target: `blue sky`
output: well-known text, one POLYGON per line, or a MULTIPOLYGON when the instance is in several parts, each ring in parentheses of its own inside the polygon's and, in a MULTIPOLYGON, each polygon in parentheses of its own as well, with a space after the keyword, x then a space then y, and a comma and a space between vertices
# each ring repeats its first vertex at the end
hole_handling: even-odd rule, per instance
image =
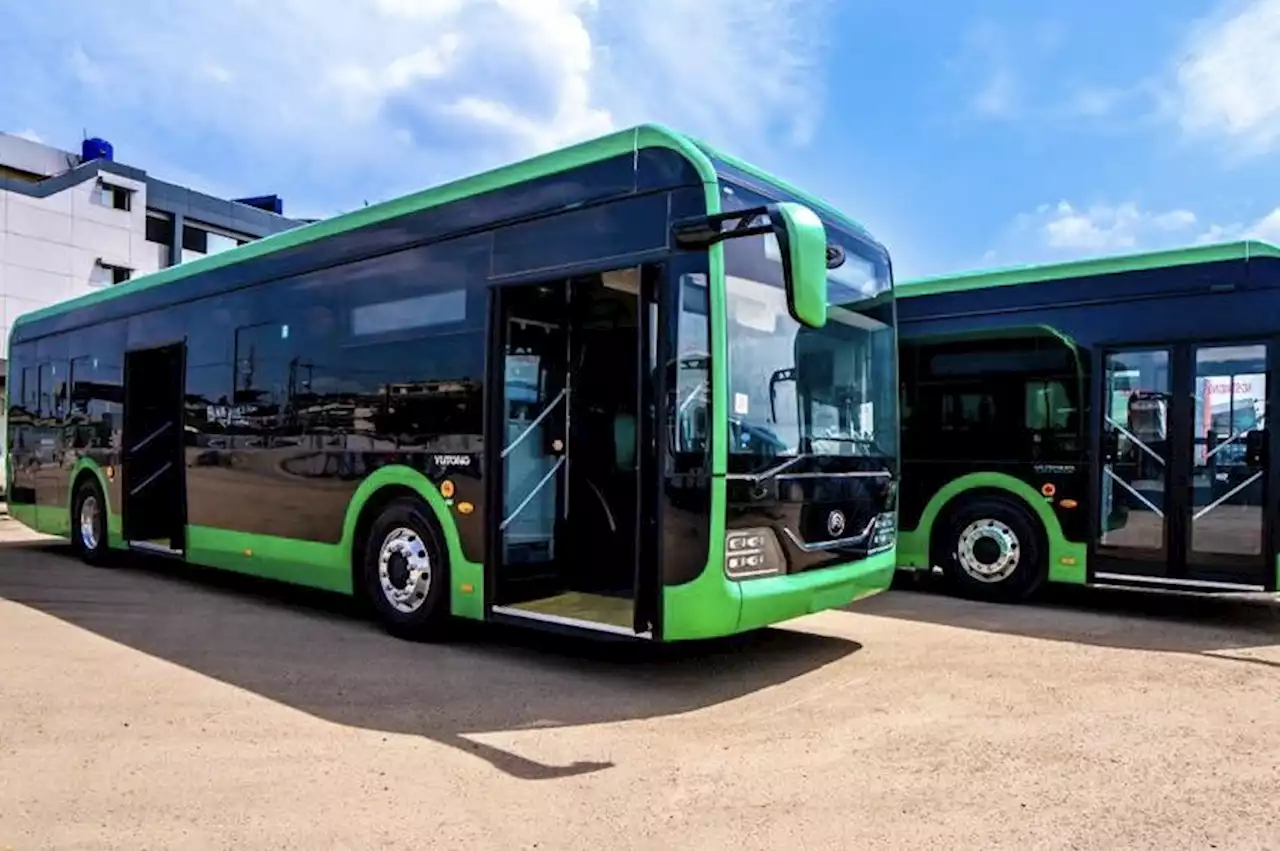
POLYGON ((891 3, 884 0, 257 0, 210 3, 144 0, 115 5, 44 0, 9 4, 0 42, 0 128, 75 149, 84 130, 113 140, 119 159, 163 177, 227 196, 281 192, 292 215, 328 215, 637 122, 654 119, 690 131, 834 201, 888 243, 901 277, 1250 236, 1280 240, 1280 0, 1076 0, 891 3))

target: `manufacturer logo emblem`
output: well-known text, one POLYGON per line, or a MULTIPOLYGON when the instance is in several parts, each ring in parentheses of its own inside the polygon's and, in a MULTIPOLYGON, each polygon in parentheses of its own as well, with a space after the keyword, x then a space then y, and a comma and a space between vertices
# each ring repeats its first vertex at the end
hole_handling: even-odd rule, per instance
POLYGON ((841 536, 845 530, 846 522, 845 516, 841 510, 833 510, 828 515, 826 522, 826 527, 829 534, 832 538, 837 538, 841 536))

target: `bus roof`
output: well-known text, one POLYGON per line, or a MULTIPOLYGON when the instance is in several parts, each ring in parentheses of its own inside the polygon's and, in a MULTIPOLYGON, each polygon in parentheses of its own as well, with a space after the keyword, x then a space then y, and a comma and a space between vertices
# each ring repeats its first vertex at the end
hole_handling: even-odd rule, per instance
POLYGON ((825 201, 772 175, 767 175, 754 166, 715 148, 698 139, 690 139, 701 151, 713 160, 718 160, 729 166, 783 190, 830 219, 844 224, 867 238, 872 238, 870 233, 862 223, 837 209, 825 201))
POLYGON ((1090 258, 1072 261, 1029 265, 991 270, 981 270, 898 282, 895 290, 897 297, 906 298, 1099 275, 1262 257, 1280 258, 1280 248, 1258 240, 1241 240, 1170 249, 1090 258))
POLYGON ((715 184, 716 174, 704 151, 688 137, 658 124, 644 124, 506 165, 271 235, 219 253, 188 261, 19 316, 13 323, 14 327, 163 285, 173 283, 210 271, 286 250, 374 224, 560 172, 647 147, 661 147, 675 150, 691 163, 705 184, 715 184))
POLYGON ((20 315, 13 323, 14 327, 59 315, 144 290, 175 283, 209 271, 283 251, 357 229, 502 188, 554 174, 647 147, 658 147, 672 149, 689 161, 707 188, 708 202, 718 204, 717 175, 711 159, 717 159, 765 183, 778 187, 807 203, 824 215, 852 226, 866 235, 865 228, 827 203, 789 185, 755 167, 727 155, 698 140, 661 125, 649 123, 627 129, 329 218, 283 231, 210 256, 199 258, 131 279, 126 282, 20 315))

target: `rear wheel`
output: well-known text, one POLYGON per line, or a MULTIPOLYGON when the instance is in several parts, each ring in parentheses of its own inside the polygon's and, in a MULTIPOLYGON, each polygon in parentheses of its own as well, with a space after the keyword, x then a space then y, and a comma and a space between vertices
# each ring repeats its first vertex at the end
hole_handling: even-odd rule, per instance
POLYGON ((391 635, 410 640, 438 639, 444 632, 449 620, 449 570, 442 538, 428 507, 418 500, 401 498, 389 503, 373 522, 364 543, 361 575, 364 594, 380 622, 391 635))
POLYGON ((1041 524, 1023 507, 1013 500, 996 497, 982 497, 963 504, 949 514, 939 538, 937 555, 951 586, 959 593, 970 598, 1001 602, 1021 601, 1032 595, 1042 584, 1047 573, 1046 551, 1041 524))
POLYGON ((70 526, 72 547, 78 556, 88 564, 99 565, 104 563, 108 551, 107 534, 107 517, 105 497, 97 480, 91 476, 85 476, 77 486, 71 508, 70 526))

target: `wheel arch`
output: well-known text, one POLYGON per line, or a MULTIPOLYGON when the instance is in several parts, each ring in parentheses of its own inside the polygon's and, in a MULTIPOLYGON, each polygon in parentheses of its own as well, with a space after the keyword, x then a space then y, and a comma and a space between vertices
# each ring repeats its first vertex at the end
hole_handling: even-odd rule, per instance
POLYGON ((344 519, 341 547, 349 567, 353 593, 358 594, 360 586, 358 572, 360 568, 361 542, 381 510, 395 499, 408 497, 419 499, 428 507, 429 513, 443 539, 451 573, 450 606, 454 614, 474 618, 482 617, 482 566, 469 561, 463 555, 460 533, 451 512, 452 502, 444 498, 434 483, 421 473, 405 465, 389 465, 381 468, 364 480, 351 499, 344 519))
POLYGON ((1049 548, 1050 568, 1053 564, 1052 553, 1055 543, 1063 541, 1063 532, 1059 521, 1043 497, 1022 480, 1000 473, 980 472, 965 475, 953 480, 938 490, 926 505, 914 534, 922 541, 926 555, 932 556, 939 530, 944 527, 938 522, 945 519, 964 502, 984 496, 1011 499, 1027 509, 1031 517, 1039 521, 1037 532, 1043 536, 1042 543, 1049 548))
MULTIPOLYGON (((106 521, 107 539, 108 547, 113 548, 121 546, 121 535, 120 518, 111 502, 111 493, 107 476, 102 467, 93 458, 81 457, 73 466, 68 477, 68 484, 66 502, 67 517, 72 520, 76 493, 82 483, 87 479, 95 480, 102 496, 106 521)), ((75 526, 72 522, 69 534, 74 534, 75 526)))

